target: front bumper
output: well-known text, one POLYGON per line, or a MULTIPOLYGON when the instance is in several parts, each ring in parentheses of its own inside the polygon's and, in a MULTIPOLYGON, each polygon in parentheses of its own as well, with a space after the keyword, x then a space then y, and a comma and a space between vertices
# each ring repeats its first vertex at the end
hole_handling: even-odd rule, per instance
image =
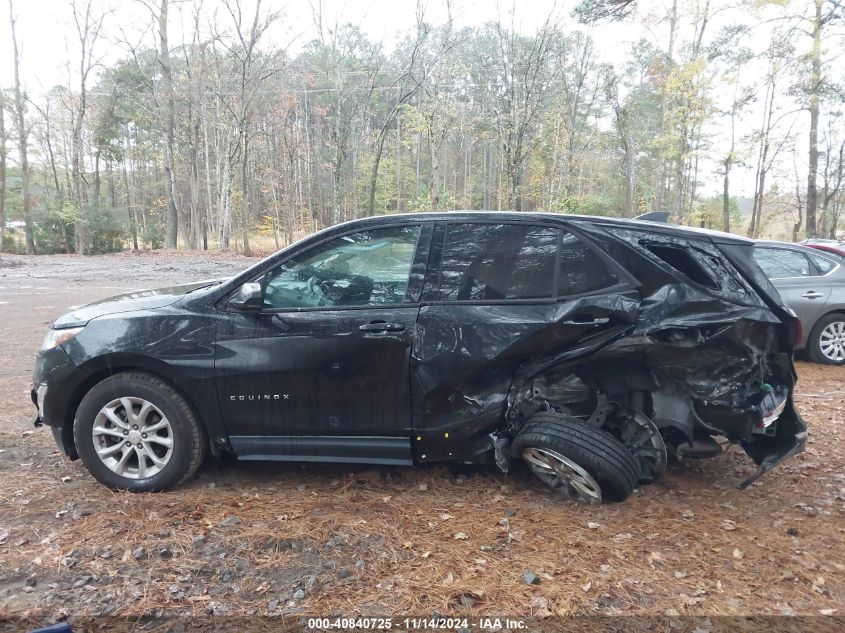
POLYGON ((59 448, 72 460, 78 457, 72 439, 72 426, 73 420, 72 399, 77 387, 78 375, 75 365, 60 346, 59 347, 37 353, 32 379, 31 399, 36 408, 34 426, 46 425, 50 427, 59 448))

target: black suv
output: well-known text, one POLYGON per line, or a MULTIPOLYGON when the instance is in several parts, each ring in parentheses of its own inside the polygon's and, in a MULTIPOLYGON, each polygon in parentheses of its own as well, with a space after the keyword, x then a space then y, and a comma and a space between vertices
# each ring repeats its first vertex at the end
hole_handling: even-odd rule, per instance
POLYGON ((46 423, 69 458, 81 458, 94 477, 108 486, 136 491, 163 490, 177 485, 196 472, 208 450, 244 459, 407 465, 426 462, 496 463, 503 471, 520 456, 543 482, 566 497, 594 503, 626 499, 638 483, 652 482, 664 473, 668 455, 708 457, 722 451, 714 435, 740 442, 759 467, 745 485, 804 446, 807 429, 791 404, 795 377, 791 354, 799 325, 752 258, 753 242, 732 236, 639 221, 529 213, 456 212, 372 217, 326 229, 262 261, 234 278, 126 295, 81 308, 55 321, 37 358, 32 397, 38 409, 36 424, 46 423))

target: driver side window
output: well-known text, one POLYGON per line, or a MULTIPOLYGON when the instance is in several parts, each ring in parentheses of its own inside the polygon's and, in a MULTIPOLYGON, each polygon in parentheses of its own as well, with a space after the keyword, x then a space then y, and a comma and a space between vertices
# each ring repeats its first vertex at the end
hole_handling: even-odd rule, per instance
POLYGON ((268 275, 264 295, 264 308, 271 309, 395 304, 404 302, 420 226, 416 225, 375 229, 346 235, 309 250, 284 263, 268 275))

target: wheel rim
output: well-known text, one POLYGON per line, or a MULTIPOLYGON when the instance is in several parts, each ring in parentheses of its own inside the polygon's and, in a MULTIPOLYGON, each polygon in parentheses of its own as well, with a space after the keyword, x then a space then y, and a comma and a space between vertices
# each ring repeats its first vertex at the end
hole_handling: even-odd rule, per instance
POLYGON ((534 474, 550 488, 567 498, 590 504, 600 504, 602 500, 601 488, 592 476, 582 467, 568 458, 554 451, 547 449, 530 447, 523 450, 522 456, 534 474))
POLYGON ((830 323, 821 331, 819 341, 819 347, 822 354, 828 359, 832 361, 839 362, 845 361, 845 322, 839 321, 835 321, 830 323))
POLYGON ((662 477, 667 469, 668 457, 665 443, 658 429, 652 420, 640 413, 636 413, 622 431, 621 441, 632 452, 639 462, 640 470, 639 483, 653 483, 662 477))
POLYGON ((97 456, 111 471, 122 477, 129 479, 142 479, 152 477, 161 471, 168 463, 173 453, 174 441, 172 428, 168 420, 158 407, 143 398, 133 397, 123 397, 111 401, 98 412, 92 430, 92 438, 97 456))

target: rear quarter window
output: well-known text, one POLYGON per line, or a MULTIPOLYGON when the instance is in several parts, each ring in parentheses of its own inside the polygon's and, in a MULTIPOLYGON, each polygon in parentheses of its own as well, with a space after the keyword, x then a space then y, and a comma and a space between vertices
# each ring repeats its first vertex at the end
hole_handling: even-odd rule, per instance
POLYGON ((679 245, 648 241, 642 243, 650 252, 675 269, 681 272, 694 281, 711 289, 719 289, 719 285, 700 260, 693 256, 691 252, 679 245))
POLYGON ((821 275, 825 275, 832 271, 836 266, 837 264, 826 257, 814 254, 808 254, 808 256, 813 262, 821 275))
POLYGON ((665 270, 672 272, 675 277, 690 282, 693 286, 729 301, 745 305, 761 305, 761 300, 753 289, 722 251, 710 239, 619 228, 609 228, 607 232, 624 241, 642 255, 665 270))

